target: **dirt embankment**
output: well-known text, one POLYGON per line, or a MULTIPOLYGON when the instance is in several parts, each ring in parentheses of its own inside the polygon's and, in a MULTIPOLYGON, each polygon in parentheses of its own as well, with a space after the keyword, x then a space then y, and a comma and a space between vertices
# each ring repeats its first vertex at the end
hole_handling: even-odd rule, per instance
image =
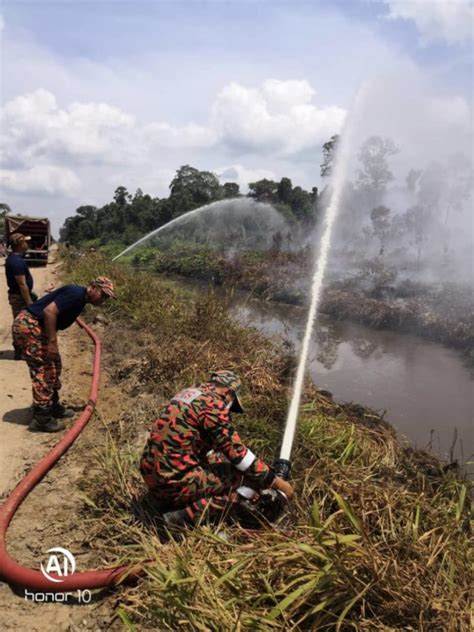
MULTIPOLYGON (((109 391, 109 397, 102 397, 97 413, 71 449, 28 497, 17 513, 8 531, 7 542, 9 553, 22 564, 37 569, 47 558, 46 550, 53 547, 63 547, 71 551, 75 557, 78 571, 101 567, 107 562, 99 558, 88 545, 88 525, 82 515, 84 503, 79 491, 81 481, 89 474, 94 462, 94 449, 102 441, 103 429, 100 419, 101 405, 107 406, 108 412, 113 410, 114 393, 109 391)), ((7 301, 6 286, 2 260, 0 267, 0 412, 1 433, 0 450, 0 502, 2 502, 26 473, 54 446, 60 436, 32 433, 27 430, 31 416, 31 386, 26 362, 14 362, 11 344, 11 312, 7 301)), ((113 608, 114 594, 85 605, 50 603, 35 603, 21 591, 0 582, 1 630, 20 632, 77 632, 85 630, 113 630, 113 608)), ((77 406, 87 402, 91 371, 92 347, 87 336, 75 326, 60 335, 60 347, 63 360, 63 391, 66 401, 77 406)), ((58 271, 56 263, 52 263, 45 268, 32 268, 36 291, 40 296, 51 283, 56 283, 58 271)), ((120 623, 116 629, 124 629, 120 623)))

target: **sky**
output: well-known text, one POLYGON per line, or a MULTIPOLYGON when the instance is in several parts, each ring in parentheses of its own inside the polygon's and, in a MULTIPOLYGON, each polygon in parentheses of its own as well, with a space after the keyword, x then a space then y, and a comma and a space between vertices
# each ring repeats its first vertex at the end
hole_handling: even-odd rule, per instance
POLYGON ((472 125, 473 3, 468 0, 210 0, 136 1, 64 0, 60 2, 3 0, 0 10, 1 186, 0 199, 15 212, 50 216, 54 233, 80 204, 100 206, 110 201, 117 186, 125 186, 132 194, 138 187, 153 196, 165 197, 175 171, 183 164, 215 172, 222 182, 237 181, 245 193, 247 183, 265 177, 278 180, 285 176, 306 189, 322 185, 319 170, 322 144, 342 129, 360 85, 377 77, 381 86, 395 71, 432 79, 445 117, 467 116, 472 125))

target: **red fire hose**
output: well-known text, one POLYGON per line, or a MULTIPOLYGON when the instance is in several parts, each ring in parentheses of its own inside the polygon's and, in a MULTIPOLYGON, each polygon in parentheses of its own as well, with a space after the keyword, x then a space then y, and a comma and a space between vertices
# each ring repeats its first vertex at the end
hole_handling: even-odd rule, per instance
POLYGON ((7 582, 21 587, 40 591, 57 593, 80 589, 92 589, 115 585, 126 579, 134 579, 141 574, 141 568, 124 566, 103 570, 76 572, 67 576, 60 576, 54 573, 47 573, 52 577, 59 579, 60 583, 50 581, 39 571, 24 567, 11 558, 6 549, 6 533, 9 525, 16 511, 23 501, 31 491, 42 479, 74 442, 89 421, 96 404, 98 389, 101 352, 101 343, 95 332, 82 321, 77 319, 79 326, 84 329, 94 343, 95 347, 93 365, 93 371, 89 401, 76 422, 55 446, 27 475, 16 487, 0 509, 0 576, 7 582))

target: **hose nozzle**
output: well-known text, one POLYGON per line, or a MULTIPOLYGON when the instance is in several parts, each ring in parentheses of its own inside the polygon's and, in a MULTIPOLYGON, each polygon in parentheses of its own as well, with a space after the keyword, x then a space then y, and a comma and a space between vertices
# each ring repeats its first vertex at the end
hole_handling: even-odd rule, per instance
POLYGON ((290 480, 291 476, 291 462, 286 459, 278 459, 274 464, 273 469, 276 475, 281 477, 286 481, 290 480))

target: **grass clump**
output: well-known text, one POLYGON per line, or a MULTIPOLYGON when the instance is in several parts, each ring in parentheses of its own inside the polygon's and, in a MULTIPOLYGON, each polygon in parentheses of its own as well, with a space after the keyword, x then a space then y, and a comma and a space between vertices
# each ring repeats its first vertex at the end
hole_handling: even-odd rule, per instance
POLYGON ((190 630, 398 630, 449 631, 468 630, 469 540, 467 485, 451 471, 446 471, 434 456, 402 446, 391 426, 374 412, 353 404, 339 405, 307 381, 292 456, 297 498, 278 525, 252 533, 227 524, 219 529, 200 526, 179 539, 163 542, 154 528, 154 516, 136 466, 146 435, 146 429, 166 399, 183 386, 202 379, 210 369, 233 368, 244 378, 247 416, 236 420, 245 439, 254 450, 270 462, 277 456, 294 369, 294 358, 284 346, 229 320, 224 305, 211 295, 191 295, 158 278, 132 272, 94 256, 73 265, 65 263, 67 279, 82 282, 104 273, 115 280, 119 300, 106 306, 102 324, 108 371, 123 395, 121 414, 105 419, 106 436, 97 452, 98 475, 83 483, 88 499, 84 516, 89 521, 91 544, 110 562, 142 563, 146 573, 136 586, 122 589, 118 614, 129 629, 190 630))

